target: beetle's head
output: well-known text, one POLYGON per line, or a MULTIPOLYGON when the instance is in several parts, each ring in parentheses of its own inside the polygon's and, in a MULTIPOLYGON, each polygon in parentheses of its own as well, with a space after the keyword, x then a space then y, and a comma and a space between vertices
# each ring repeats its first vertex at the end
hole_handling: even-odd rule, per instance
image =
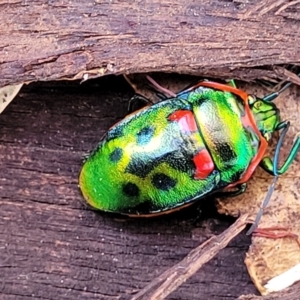
POLYGON ((261 133, 265 138, 267 141, 270 140, 273 133, 276 129, 279 123, 280 123, 280 119, 279 110, 273 102, 267 101, 263 99, 256 98, 256 97, 252 95, 248 97, 249 105, 255 119, 258 128, 261 133))

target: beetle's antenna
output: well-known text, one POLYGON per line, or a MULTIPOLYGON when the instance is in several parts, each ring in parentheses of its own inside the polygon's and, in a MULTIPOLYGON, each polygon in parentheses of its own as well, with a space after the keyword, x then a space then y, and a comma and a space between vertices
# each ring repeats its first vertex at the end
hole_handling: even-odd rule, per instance
MULTIPOLYGON (((271 93, 272 94, 266 95, 263 99, 264 101, 271 102, 275 99, 283 92, 293 84, 293 82, 289 81, 279 90, 279 91, 271 93)), ((300 77, 300 73, 296 76, 300 77)))
POLYGON ((277 182, 278 178, 278 176, 275 176, 273 179, 272 183, 265 198, 261 207, 256 217, 254 222, 250 228, 247 232, 246 235, 249 235, 253 233, 257 228, 260 220, 264 212, 264 210, 268 204, 274 190, 276 182, 277 182))
POLYGON ((289 128, 290 124, 290 122, 282 122, 283 123, 279 124, 280 125, 282 124, 281 128, 280 126, 276 129, 282 129, 283 127, 283 130, 280 135, 275 151, 273 163, 273 171, 276 177, 277 175, 278 177, 278 161, 279 157, 280 149, 283 143, 284 138, 289 128))
POLYGON ((293 84, 291 83, 293 82, 289 82, 283 86, 279 91, 275 92, 272 93, 268 95, 263 98, 264 101, 271 102, 275 99, 284 91, 293 84))

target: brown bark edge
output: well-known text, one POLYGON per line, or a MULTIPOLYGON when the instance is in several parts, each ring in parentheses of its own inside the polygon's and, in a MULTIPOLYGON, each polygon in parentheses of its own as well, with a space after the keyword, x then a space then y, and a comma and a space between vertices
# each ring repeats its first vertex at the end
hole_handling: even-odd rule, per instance
POLYGON ((300 4, 296 1, 252 1, 248 3, 242 0, 228 1, 215 0, 211 1, 206 0, 196 5, 193 1, 183 1, 156 0, 144 2, 142 6, 139 2, 88 1, 48 2, 35 0, 28 2, 14 2, 0 1, 0 87, 16 83, 48 80, 77 79, 84 80, 109 74, 149 72, 175 72, 210 77, 223 77, 240 79, 248 81, 260 78, 273 78, 277 76, 271 66, 283 64, 300 64, 300 53, 297 47, 300 43, 300 35, 294 34, 299 30, 300 4))

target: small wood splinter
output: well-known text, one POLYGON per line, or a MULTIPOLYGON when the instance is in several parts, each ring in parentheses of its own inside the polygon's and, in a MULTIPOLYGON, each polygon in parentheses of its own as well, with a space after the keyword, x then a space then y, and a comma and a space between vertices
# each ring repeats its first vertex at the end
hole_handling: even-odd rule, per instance
POLYGON ((263 237, 267 238, 276 239, 289 237, 295 239, 300 249, 300 244, 299 237, 298 235, 291 232, 290 232, 288 228, 284 227, 274 226, 275 227, 258 228, 257 227, 253 233, 253 236, 259 237, 263 237), (281 231, 277 233, 276 231, 281 231))

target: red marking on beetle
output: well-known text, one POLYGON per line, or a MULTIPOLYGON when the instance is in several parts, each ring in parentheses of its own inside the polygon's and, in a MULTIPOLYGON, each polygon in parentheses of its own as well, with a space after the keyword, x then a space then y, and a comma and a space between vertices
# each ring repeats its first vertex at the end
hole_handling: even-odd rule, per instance
MULTIPOLYGON (((214 170, 214 164, 212 159, 207 149, 204 148, 196 154, 193 158, 194 163, 196 167, 194 178, 197 180, 206 179, 210 173, 214 170)), ((195 120, 194 115, 191 111, 187 110, 178 110, 169 116, 169 120, 173 121, 177 121, 180 127, 183 132, 192 132, 199 131, 195 120)))
POLYGON ((193 132, 198 131, 198 129, 194 116, 192 112, 188 110, 178 110, 170 115, 168 119, 171 121, 177 121, 179 125, 181 130, 184 132, 193 132))
POLYGON ((214 170, 214 163, 207 149, 204 148, 194 156, 193 160, 195 164, 196 168, 195 172, 194 177, 196 180, 202 179, 206 179, 210 173, 214 170))

